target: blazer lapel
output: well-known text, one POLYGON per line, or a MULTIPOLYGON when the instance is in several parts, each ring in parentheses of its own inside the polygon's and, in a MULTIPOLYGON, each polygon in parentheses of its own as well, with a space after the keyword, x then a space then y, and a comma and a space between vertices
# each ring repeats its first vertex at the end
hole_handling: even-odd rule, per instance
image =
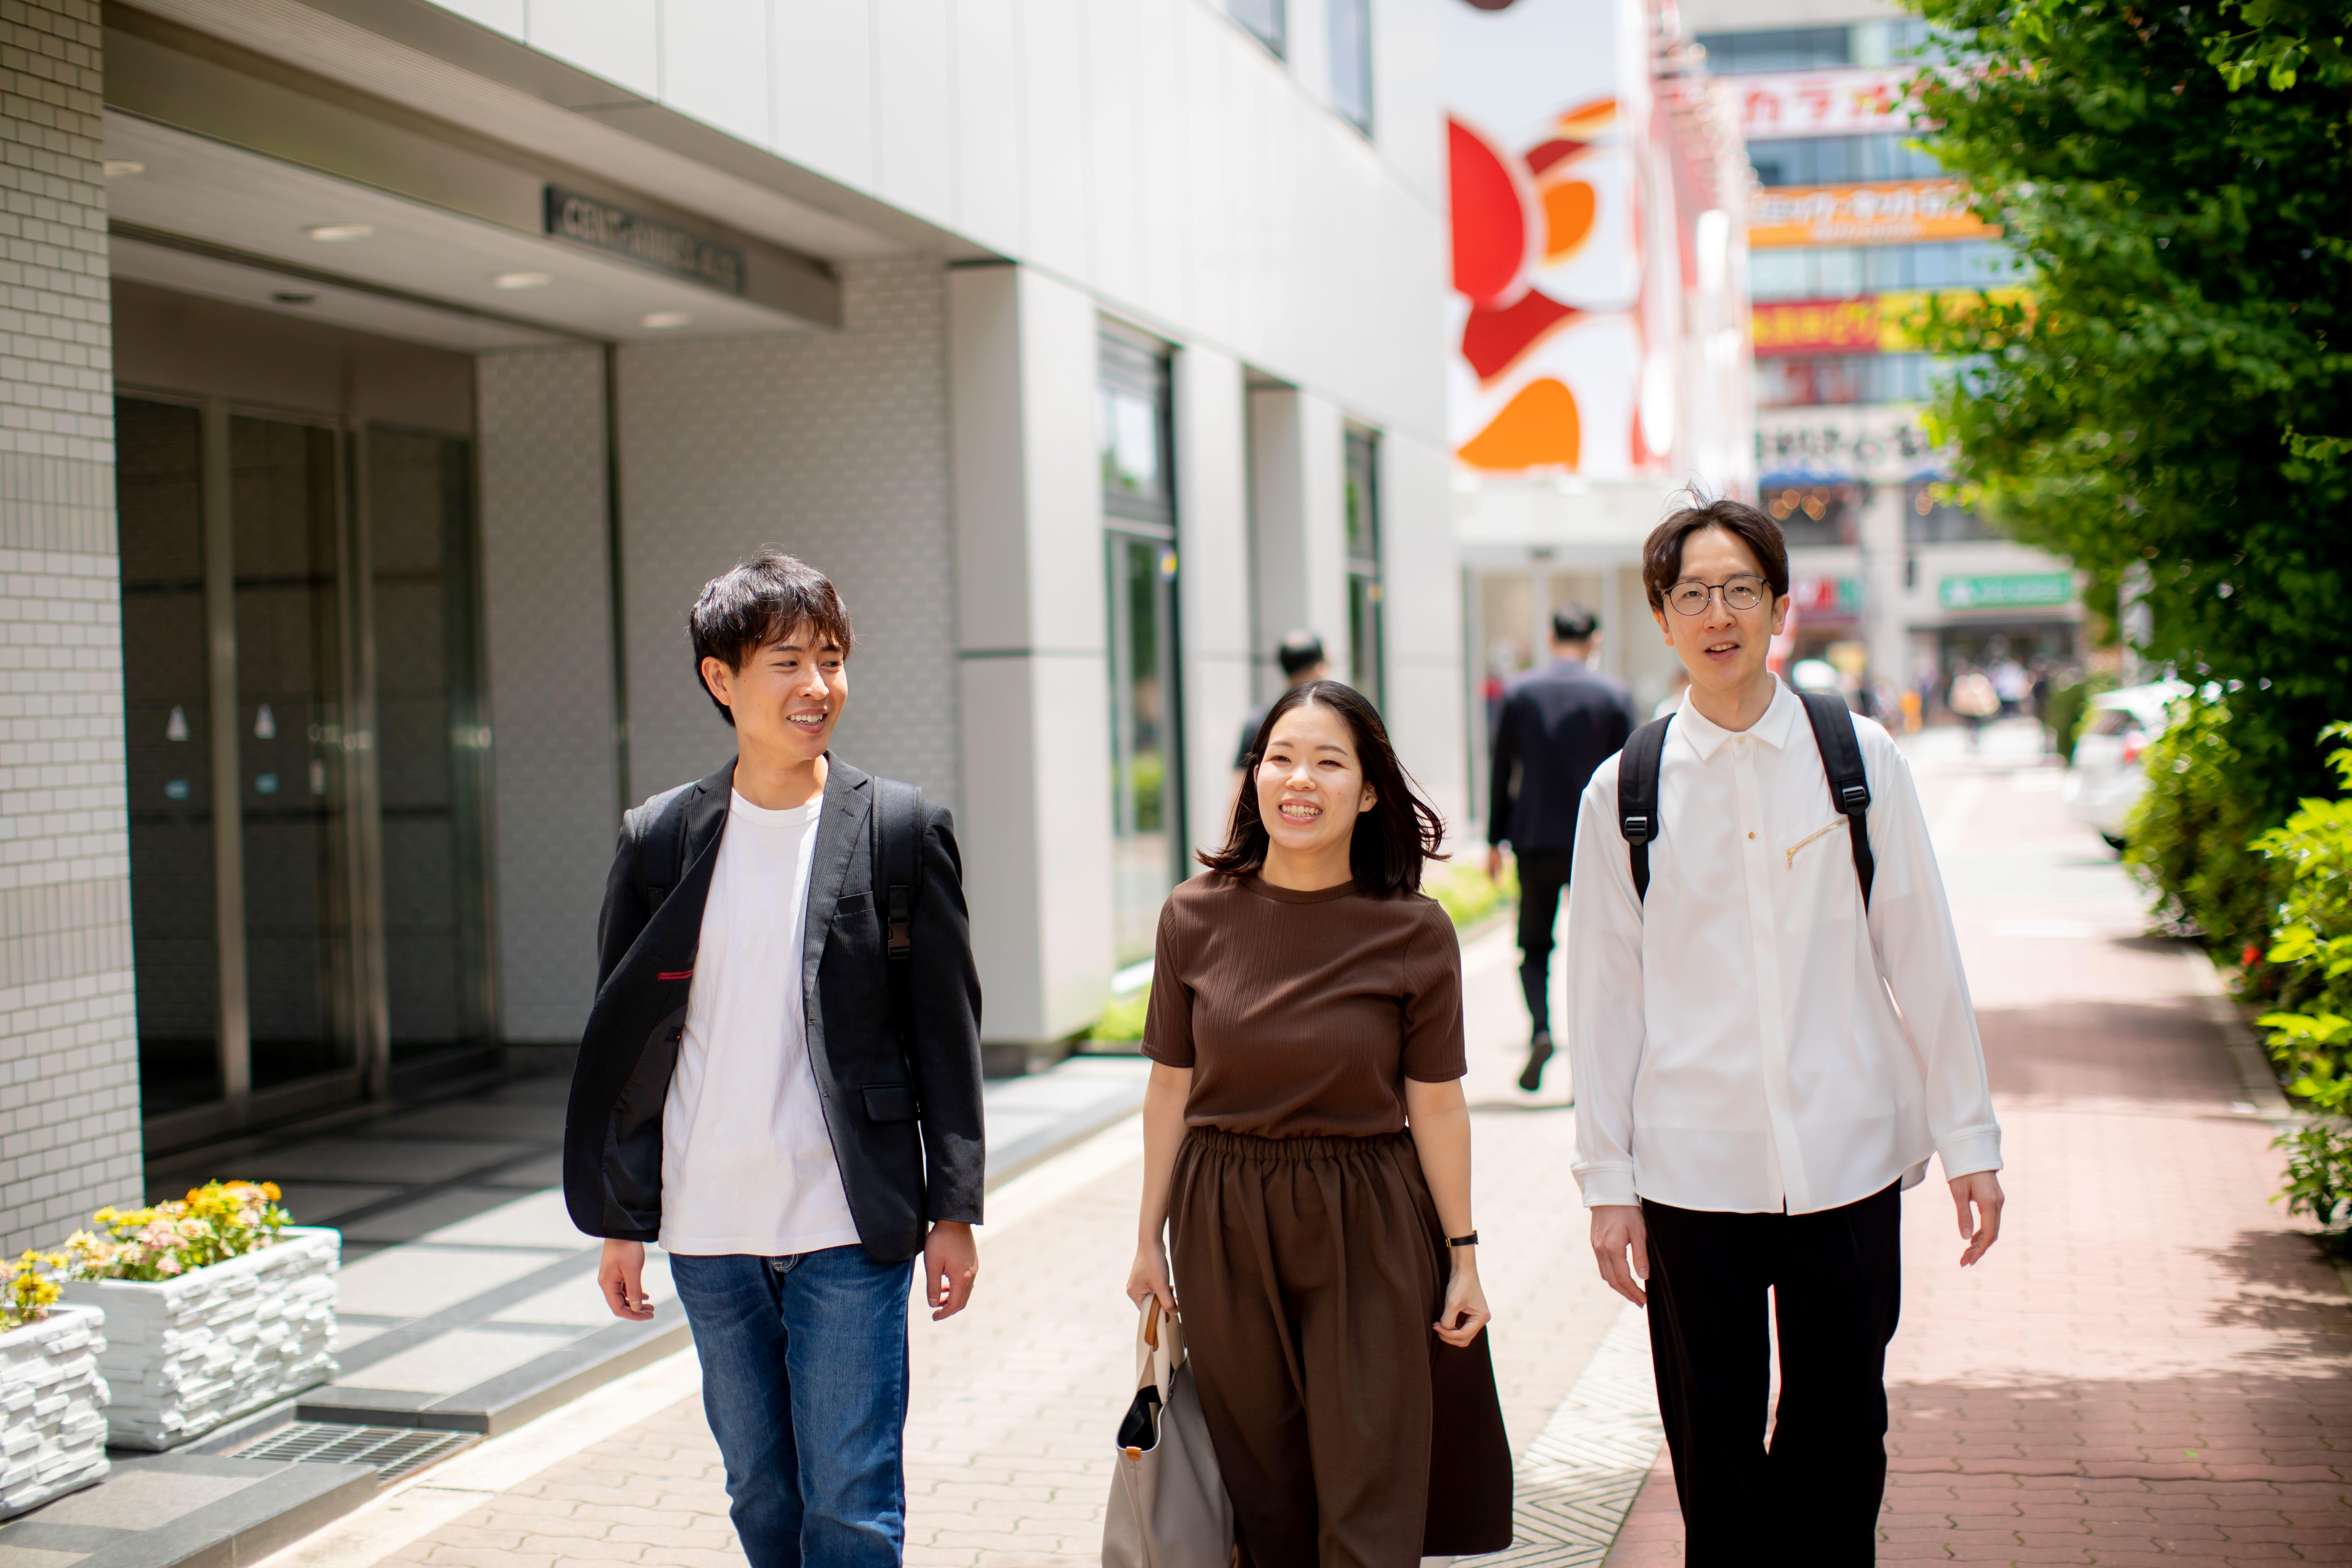
POLYGON ((830 757, 822 813, 814 847, 803 944, 803 1003, 813 998, 818 967, 832 921, 855 855, 867 841, 866 824, 872 803, 871 776, 830 757))

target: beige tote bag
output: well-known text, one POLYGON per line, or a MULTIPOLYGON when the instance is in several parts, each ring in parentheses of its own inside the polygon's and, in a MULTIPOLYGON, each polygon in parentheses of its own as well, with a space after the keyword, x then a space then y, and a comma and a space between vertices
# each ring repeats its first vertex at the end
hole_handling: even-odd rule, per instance
POLYGON ((1230 1568, 1234 1559, 1234 1521, 1187 1362, 1180 1320, 1164 1316, 1156 1298, 1147 1303, 1139 1329, 1137 1392, 1117 1435, 1118 1454, 1105 1524, 1103 1568, 1230 1568))

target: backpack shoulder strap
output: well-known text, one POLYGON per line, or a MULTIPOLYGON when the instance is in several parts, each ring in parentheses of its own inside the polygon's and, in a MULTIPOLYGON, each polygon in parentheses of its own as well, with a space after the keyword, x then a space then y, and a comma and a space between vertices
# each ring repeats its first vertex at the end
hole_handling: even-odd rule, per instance
POLYGON ((1871 795, 1851 710, 1840 695, 1824 692, 1800 692, 1826 773, 1832 805, 1848 819, 1853 863, 1866 909, 1874 879, 1874 858, 1868 841, 1866 817, 1871 795))
POLYGON ((921 880, 920 837, 924 814, 921 792, 918 786, 877 776, 873 817, 875 838, 875 886, 879 896, 886 940, 886 977, 892 1031, 903 1056, 910 1047, 913 1024, 911 989, 912 916, 921 880))
POLYGON ((687 806, 694 788, 690 785, 672 791, 656 805, 653 817, 638 842, 637 889, 648 920, 678 883, 683 869, 687 806))
POLYGON ((882 895, 887 955, 895 967, 911 957, 911 923, 913 904, 919 889, 921 869, 919 841, 921 831, 922 795, 916 785, 877 777, 875 817, 877 838, 877 889, 882 895))
POLYGON ((1645 900, 1649 877, 1648 846, 1659 834, 1659 778, 1663 749, 1673 714, 1667 714, 1636 728, 1622 751, 1617 785, 1620 830, 1627 842, 1637 900, 1645 900))

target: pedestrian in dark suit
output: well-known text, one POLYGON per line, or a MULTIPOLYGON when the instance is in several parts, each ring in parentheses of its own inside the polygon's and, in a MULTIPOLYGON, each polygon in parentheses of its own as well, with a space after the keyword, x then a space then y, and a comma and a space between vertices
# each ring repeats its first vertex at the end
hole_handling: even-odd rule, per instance
POLYGON ((1536 1090, 1553 1050, 1549 1013, 1549 973, 1559 901, 1569 882, 1580 797, 1597 765, 1622 749, 1636 724, 1629 692, 1620 682, 1588 668, 1599 640, 1597 616, 1584 605, 1570 605, 1554 611, 1550 663, 1515 678, 1507 688, 1494 731, 1488 823, 1490 874, 1500 875, 1503 846, 1508 844, 1517 862, 1520 889, 1518 931, 1523 989, 1531 1022, 1531 1054, 1518 1083, 1526 1090, 1536 1090))

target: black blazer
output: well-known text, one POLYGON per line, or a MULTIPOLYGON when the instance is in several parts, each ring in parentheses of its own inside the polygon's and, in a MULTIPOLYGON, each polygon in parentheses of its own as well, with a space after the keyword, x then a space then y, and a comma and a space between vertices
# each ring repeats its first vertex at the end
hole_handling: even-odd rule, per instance
MULTIPOLYGON (((985 1155, 979 1046, 981 999, 950 813, 927 801, 921 840, 921 883, 912 919, 911 1040, 903 1055, 891 1027, 882 921, 876 905, 873 779, 856 768, 831 759, 814 849, 801 974, 809 1052, 849 1207, 866 1251, 878 1262, 897 1262, 919 1252, 929 1221, 981 1221, 985 1155)), ((584 1233, 611 1238, 656 1241, 660 1224, 663 1108, 680 1044, 701 924, 731 795, 732 762, 706 779, 655 797, 625 816, 599 926, 600 984, 577 1060, 567 1115, 563 1186, 570 1216, 584 1233), (688 795, 678 883, 648 916, 638 878, 640 846, 667 803, 688 795)))
POLYGON ((1573 847, 1580 796, 1597 765, 1622 749, 1636 725, 1630 696, 1623 685, 1572 658, 1563 658, 1514 679, 1507 687, 1493 740, 1488 833, 1491 844, 1510 843, 1517 852, 1566 852, 1573 847))

